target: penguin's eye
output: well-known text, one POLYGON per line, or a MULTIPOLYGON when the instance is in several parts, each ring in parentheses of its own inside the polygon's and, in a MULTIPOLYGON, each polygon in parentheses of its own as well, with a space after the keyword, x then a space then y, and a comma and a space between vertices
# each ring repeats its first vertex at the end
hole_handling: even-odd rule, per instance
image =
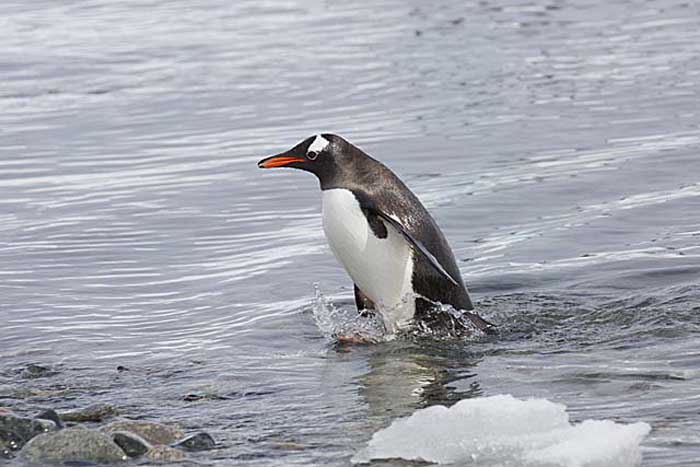
POLYGON ((306 156, 308 159, 313 161, 314 160, 318 157, 319 153, 315 151, 309 151, 306 156))

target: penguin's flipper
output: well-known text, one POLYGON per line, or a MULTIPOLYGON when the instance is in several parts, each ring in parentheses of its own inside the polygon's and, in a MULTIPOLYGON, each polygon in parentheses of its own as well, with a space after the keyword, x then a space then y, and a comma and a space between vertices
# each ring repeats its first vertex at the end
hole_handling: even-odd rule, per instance
POLYGON ((355 300, 358 312, 364 316, 370 314, 375 311, 376 307, 373 301, 368 297, 359 289, 357 285, 354 285, 354 292, 355 300))
POLYGON ((415 251, 421 254, 432 265, 435 270, 456 286, 461 287, 460 282, 451 276, 440 263, 437 259, 425 246, 422 242, 412 236, 398 221, 387 214, 375 208, 365 208, 369 211, 375 214, 392 226, 411 244, 415 251))

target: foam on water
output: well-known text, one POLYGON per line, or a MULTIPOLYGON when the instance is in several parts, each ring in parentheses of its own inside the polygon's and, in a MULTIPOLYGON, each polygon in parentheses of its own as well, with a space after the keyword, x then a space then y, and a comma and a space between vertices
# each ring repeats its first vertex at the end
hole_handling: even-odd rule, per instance
POLYGON ((638 465, 641 461, 640 444, 651 429, 647 423, 621 424, 608 420, 589 420, 576 424, 571 424, 565 406, 545 399, 519 400, 510 395, 498 395, 489 397, 462 400, 451 407, 435 406, 418 410, 409 417, 396 420, 387 428, 374 433, 367 447, 351 458, 354 463, 366 463, 373 459, 399 458, 445 464, 454 463, 485 466, 627 467, 638 465))

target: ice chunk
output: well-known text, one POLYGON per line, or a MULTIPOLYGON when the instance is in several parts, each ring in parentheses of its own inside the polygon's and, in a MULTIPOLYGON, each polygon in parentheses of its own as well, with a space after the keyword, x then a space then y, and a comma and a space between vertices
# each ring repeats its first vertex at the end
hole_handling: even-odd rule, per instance
POLYGON ((571 424, 565 406, 545 399, 520 400, 506 394, 488 397, 462 400, 451 407, 435 406, 419 410, 410 416, 394 421, 389 427, 374 434, 367 447, 353 457, 353 463, 366 463, 373 459, 399 458, 437 463, 452 463, 464 465, 495 466, 626 467, 638 465, 641 460, 640 443, 651 430, 647 423, 621 424, 608 420, 587 420, 579 424, 571 424))

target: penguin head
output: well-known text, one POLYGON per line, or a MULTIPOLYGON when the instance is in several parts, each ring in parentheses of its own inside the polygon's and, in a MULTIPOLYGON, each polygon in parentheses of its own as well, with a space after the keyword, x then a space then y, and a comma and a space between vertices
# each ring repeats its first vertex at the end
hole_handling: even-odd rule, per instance
POLYGON ((318 177, 322 186, 331 182, 342 172, 341 167, 346 166, 352 156, 352 151, 348 151, 350 144, 342 138, 336 135, 324 133, 312 136, 306 139, 287 151, 258 161, 258 168, 272 168, 285 167, 294 168, 310 172, 318 177))

